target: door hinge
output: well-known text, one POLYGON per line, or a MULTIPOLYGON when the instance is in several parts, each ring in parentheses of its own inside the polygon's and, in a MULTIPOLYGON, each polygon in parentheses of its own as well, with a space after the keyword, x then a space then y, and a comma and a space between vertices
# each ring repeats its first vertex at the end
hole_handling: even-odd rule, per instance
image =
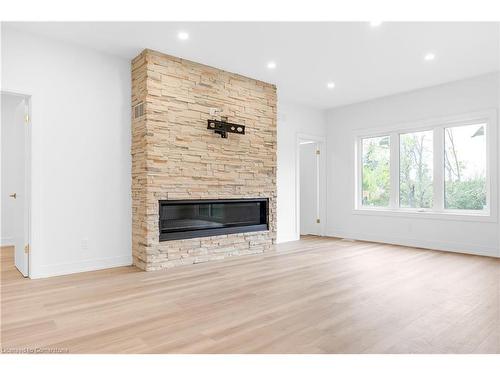
POLYGON ((25 253, 29 253, 30 249, 30 245, 28 243, 26 246, 25 244, 24 251, 25 253))
POLYGON ((320 218, 316 219, 316 223, 320 223, 320 219, 318 219, 320 218))
POLYGON ((28 125, 30 121, 30 117, 29 114, 26 114, 25 117, 25 123, 28 125))
POLYGON ((320 155, 320 150, 316 150, 316 155, 320 155))

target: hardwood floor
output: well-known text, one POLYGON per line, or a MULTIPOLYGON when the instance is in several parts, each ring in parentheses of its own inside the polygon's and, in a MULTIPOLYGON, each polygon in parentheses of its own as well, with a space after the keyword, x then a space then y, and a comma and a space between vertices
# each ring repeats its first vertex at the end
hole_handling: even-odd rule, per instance
POLYGON ((25 279, 13 268, 12 249, 2 249, 1 336, 3 349, 43 348, 78 353, 500 353, 500 259, 440 252, 365 242, 350 242, 337 239, 309 237, 296 242, 279 245, 277 253, 250 256, 147 273, 130 266, 38 280, 25 279))

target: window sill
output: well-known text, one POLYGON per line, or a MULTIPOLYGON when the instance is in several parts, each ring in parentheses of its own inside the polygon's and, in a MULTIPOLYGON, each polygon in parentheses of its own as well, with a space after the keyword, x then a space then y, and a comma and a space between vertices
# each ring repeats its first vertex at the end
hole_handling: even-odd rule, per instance
POLYGON ((494 223, 497 222, 497 218, 488 212, 482 213, 478 213, 470 212, 466 213, 458 212, 439 212, 423 211, 400 209, 394 209, 372 208, 365 207, 361 208, 357 208, 353 210, 353 214, 358 215, 379 216, 396 217, 403 218, 422 219, 445 220, 480 222, 490 222, 494 223))

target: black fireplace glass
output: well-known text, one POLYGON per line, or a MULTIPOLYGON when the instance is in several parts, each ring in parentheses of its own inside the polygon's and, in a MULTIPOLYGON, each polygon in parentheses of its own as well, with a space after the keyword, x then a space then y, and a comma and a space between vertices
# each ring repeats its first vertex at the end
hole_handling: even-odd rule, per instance
POLYGON ((211 236, 226 234, 268 230, 268 198, 250 199, 229 199, 207 200, 165 200, 159 201, 159 233, 160 241, 211 236))

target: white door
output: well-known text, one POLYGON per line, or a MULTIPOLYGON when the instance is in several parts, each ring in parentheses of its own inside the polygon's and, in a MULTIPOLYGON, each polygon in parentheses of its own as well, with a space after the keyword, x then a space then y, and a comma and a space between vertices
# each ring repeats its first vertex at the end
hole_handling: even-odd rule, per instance
POLYGON ((320 210, 320 194, 319 189, 320 185, 319 181, 320 175, 319 143, 314 141, 302 141, 300 144, 300 164, 299 168, 300 178, 300 234, 304 235, 308 234, 317 235, 321 235, 320 210))
POLYGON ((29 227, 28 205, 27 172, 27 125, 28 103, 25 97, 11 94, 1 93, 1 202, 2 206, 1 223, 2 246, 15 246, 15 266, 24 276, 28 276, 28 255, 27 248, 29 227))

